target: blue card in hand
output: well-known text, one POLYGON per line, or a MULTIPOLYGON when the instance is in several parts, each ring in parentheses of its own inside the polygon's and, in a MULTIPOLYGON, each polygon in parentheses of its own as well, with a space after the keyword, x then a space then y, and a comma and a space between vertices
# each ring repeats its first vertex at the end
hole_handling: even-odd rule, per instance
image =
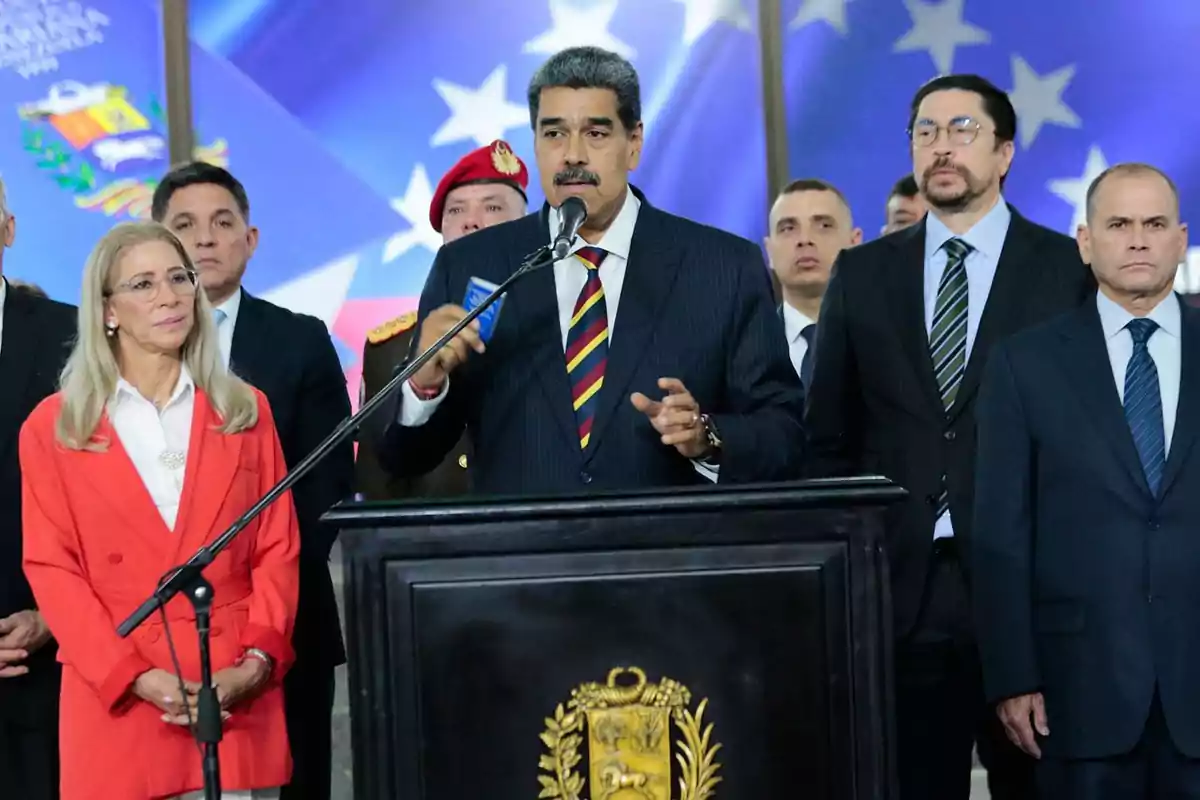
MULTIPOLYGON (((477 277, 472 277, 468 283, 463 304, 464 310, 471 311, 484 302, 491 293, 497 289, 497 285, 477 277)), ((490 340, 504 302, 503 294, 492 306, 477 317, 479 325, 481 339, 486 343, 490 340)))

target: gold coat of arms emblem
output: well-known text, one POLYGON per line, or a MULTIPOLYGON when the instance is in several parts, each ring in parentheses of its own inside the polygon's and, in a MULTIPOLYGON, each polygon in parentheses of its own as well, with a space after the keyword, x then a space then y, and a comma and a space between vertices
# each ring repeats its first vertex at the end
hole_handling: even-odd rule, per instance
POLYGON ((708 699, 701 700, 694 713, 689 708, 691 693, 685 686, 669 678, 650 684, 644 671, 637 667, 611 669, 605 683, 587 682, 573 689, 567 705, 559 704, 540 737, 547 750, 540 758, 540 798, 567 800, 703 800, 712 797, 721 779, 716 774, 720 766, 714 758, 722 745, 712 742, 713 724, 703 725, 708 699), (672 795, 672 753, 677 767, 678 795, 672 795), (584 757, 579 750, 586 741, 587 779, 578 769, 584 757))

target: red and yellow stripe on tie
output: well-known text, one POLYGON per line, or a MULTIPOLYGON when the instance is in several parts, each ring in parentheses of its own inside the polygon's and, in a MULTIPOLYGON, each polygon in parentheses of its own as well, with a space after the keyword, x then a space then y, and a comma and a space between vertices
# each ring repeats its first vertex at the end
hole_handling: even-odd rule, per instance
POLYGON ((567 369, 572 388, 573 406, 577 423, 581 449, 587 448, 594 419, 599 391, 602 387, 607 360, 608 330, 608 318, 603 288, 599 275, 599 267, 606 253, 598 248, 586 247, 574 254, 587 269, 587 280, 576 302, 568 332, 565 356, 567 369))

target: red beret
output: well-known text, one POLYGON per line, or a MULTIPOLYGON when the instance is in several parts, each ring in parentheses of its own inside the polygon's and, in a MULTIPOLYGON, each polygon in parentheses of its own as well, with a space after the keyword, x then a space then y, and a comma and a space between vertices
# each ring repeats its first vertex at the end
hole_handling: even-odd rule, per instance
POLYGON ((434 194, 430 208, 430 222, 435 231, 441 233, 444 208, 448 194, 457 187, 472 183, 499 183, 508 185, 525 195, 529 177, 527 167, 514 153, 510 145, 502 140, 496 140, 489 145, 473 151, 465 156, 443 176, 434 194))

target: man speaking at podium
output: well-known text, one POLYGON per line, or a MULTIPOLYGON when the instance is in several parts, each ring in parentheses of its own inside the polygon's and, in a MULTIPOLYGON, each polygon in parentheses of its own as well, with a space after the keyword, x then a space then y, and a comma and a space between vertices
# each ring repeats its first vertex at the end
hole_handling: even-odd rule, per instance
POLYGON ((559 52, 533 76, 528 94, 540 179, 549 204, 540 213, 478 232, 441 248, 421 297, 418 352, 428 348, 468 313, 462 306, 471 283, 499 284, 517 270, 525 257, 550 243, 561 229, 558 208, 568 197, 582 198, 589 212, 568 257, 522 278, 507 294, 495 317, 482 330, 477 319, 401 387, 380 447, 380 459, 395 475, 417 475, 435 468, 466 427, 475 445, 474 486, 479 493, 526 494, 687 485, 707 481, 735 482, 780 480, 797 476, 804 451, 802 423, 803 390, 791 364, 760 249, 748 241, 656 210, 627 180, 644 147, 638 79, 633 67, 619 55, 585 46, 559 52))

